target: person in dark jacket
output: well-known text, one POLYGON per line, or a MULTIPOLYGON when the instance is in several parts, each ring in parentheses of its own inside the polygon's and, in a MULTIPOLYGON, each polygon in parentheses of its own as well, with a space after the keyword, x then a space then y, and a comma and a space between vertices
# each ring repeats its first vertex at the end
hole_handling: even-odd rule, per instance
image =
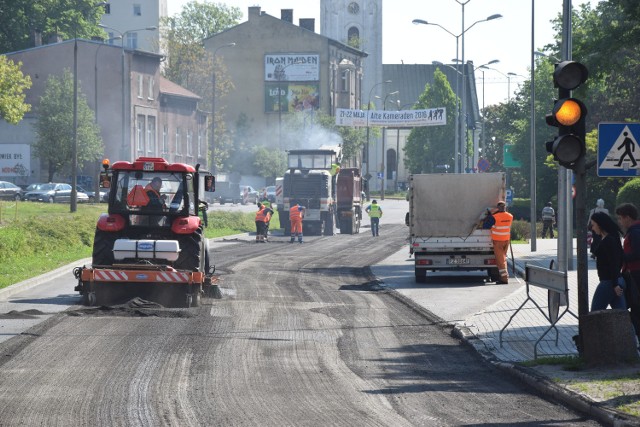
POLYGON ((638 210, 635 205, 627 202, 616 207, 615 211, 618 222, 625 231, 623 247, 623 271, 629 272, 632 279, 632 283, 627 283, 628 288, 626 294, 632 322, 640 344, 640 302, 638 298, 640 291, 638 288, 640 285, 640 224, 638 210))
POLYGON ((624 281, 621 277, 621 270, 623 263, 623 250, 620 238, 621 232, 618 226, 608 214, 603 212, 596 212, 591 217, 591 224, 592 230, 602 238, 600 243, 594 250, 594 254, 596 258, 596 264, 599 282, 592 299, 591 311, 601 310, 605 309, 609 306, 614 309, 627 309, 624 293, 624 281))

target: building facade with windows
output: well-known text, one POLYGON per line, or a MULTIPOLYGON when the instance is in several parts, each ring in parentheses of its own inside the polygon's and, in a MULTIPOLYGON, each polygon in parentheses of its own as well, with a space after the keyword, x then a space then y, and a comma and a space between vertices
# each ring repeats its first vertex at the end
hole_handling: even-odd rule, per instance
MULTIPOLYGON (((137 50, 124 50, 120 47, 87 40, 78 40, 78 91, 93 111, 104 143, 103 157, 112 161, 133 159, 140 156, 165 157, 171 162, 198 163, 207 165, 206 144, 207 115, 198 109, 199 97, 185 89, 163 78, 160 74, 161 55, 137 50)), ((36 140, 33 126, 37 119, 39 100, 46 88, 47 79, 51 75, 62 75, 65 69, 73 70, 74 41, 70 40, 7 54, 8 59, 22 63, 22 72, 31 77, 33 85, 26 93, 26 102, 32 105, 32 109, 18 125, 11 125, 0 119, 0 144, 10 144, 29 157, 28 167, 20 174, 0 175, 4 179, 21 185, 47 179, 47 164, 34 156, 31 147, 36 140)), ((78 175, 93 177, 100 171, 100 160, 89 164, 84 164, 78 175)), ((70 173, 67 169, 59 179, 66 180, 70 173)))
POLYGON ((283 149, 317 146, 330 142, 314 132, 313 126, 314 116, 318 111, 332 115, 337 108, 361 108, 363 63, 366 53, 340 42, 315 33, 315 19, 299 19, 299 25, 293 24, 293 9, 282 9, 280 19, 263 12, 259 6, 248 7, 248 20, 213 36, 204 41, 205 47, 226 70, 225 76, 235 87, 224 99, 224 104, 216 107, 215 115, 219 114, 218 108, 224 108, 225 127, 232 136, 241 133, 254 145, 283 149), (303 131, 294 135, 287 131, 286 124, 296 113, 303 123, 303 131))
MULTIPOLYGON (((159 40, 160 34, 159 27, 160 19, 168 17, 167 0, 109 0, 104 7, 105 12, 101 19, 101 24, 110 28, 104 28, 108 35, 107 39, 113 40, 117 36, 124 34, 124 46, 128 48, 152 52, 159 52, 159 40), (156 30, 143 30, 154 26, 156 30)), ((119 44, 119 41, 112 41, 111 44, 119 44)))

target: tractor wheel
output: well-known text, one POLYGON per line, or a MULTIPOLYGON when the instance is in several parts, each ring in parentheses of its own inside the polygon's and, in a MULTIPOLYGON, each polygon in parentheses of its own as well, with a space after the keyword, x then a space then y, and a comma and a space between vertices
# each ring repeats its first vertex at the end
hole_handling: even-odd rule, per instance
POLYGON ((178 240, 180 248, 180 255, 173 265, 176 269, 192 271, 199 271, 200 267, 201 252, 203 233, 202 226, 193 233, 189 235, 183 235, 178 237, 178 240))
POLYGON ((93 247, 92 260, 92 265, 102 265, 106 266, 113 265, 114 261, 113 249, 115 241, 120 237, 118 233, 107 232, 100 230, 96 230, 93 247))

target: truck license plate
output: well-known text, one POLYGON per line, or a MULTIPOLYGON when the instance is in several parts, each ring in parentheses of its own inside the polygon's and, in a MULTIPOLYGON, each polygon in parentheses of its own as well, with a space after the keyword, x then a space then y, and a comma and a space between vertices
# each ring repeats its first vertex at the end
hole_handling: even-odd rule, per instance
POLYGON ((447 260, 447 264, 453 265, 457 265, 470 264, 470 259, 468 258, 448 258, 447 260))

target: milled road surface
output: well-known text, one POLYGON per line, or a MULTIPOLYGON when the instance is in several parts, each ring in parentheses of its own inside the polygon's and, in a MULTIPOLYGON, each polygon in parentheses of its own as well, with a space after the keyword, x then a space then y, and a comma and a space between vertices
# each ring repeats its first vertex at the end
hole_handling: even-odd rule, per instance
POLYGON ((355 236, 308 237, 303 245, 275 237, 268 245, 245 242, 216 243, 212 248, 225 296, 222 300, 205 300, 203 307, 180 310, 149 307, 75 308, 55 316, 25 333, 0 344, 0 426, 72 425, 103 426, 304 425, 379 426, 514 425, 598 425, 564 408, 529 393, 524 386, 484 363, 479 356, 426 316, 404 305, 372 280, 368 267, 400 249, 407 232, 403 225, 384 225, 378 239, 365 232, 355 236))

